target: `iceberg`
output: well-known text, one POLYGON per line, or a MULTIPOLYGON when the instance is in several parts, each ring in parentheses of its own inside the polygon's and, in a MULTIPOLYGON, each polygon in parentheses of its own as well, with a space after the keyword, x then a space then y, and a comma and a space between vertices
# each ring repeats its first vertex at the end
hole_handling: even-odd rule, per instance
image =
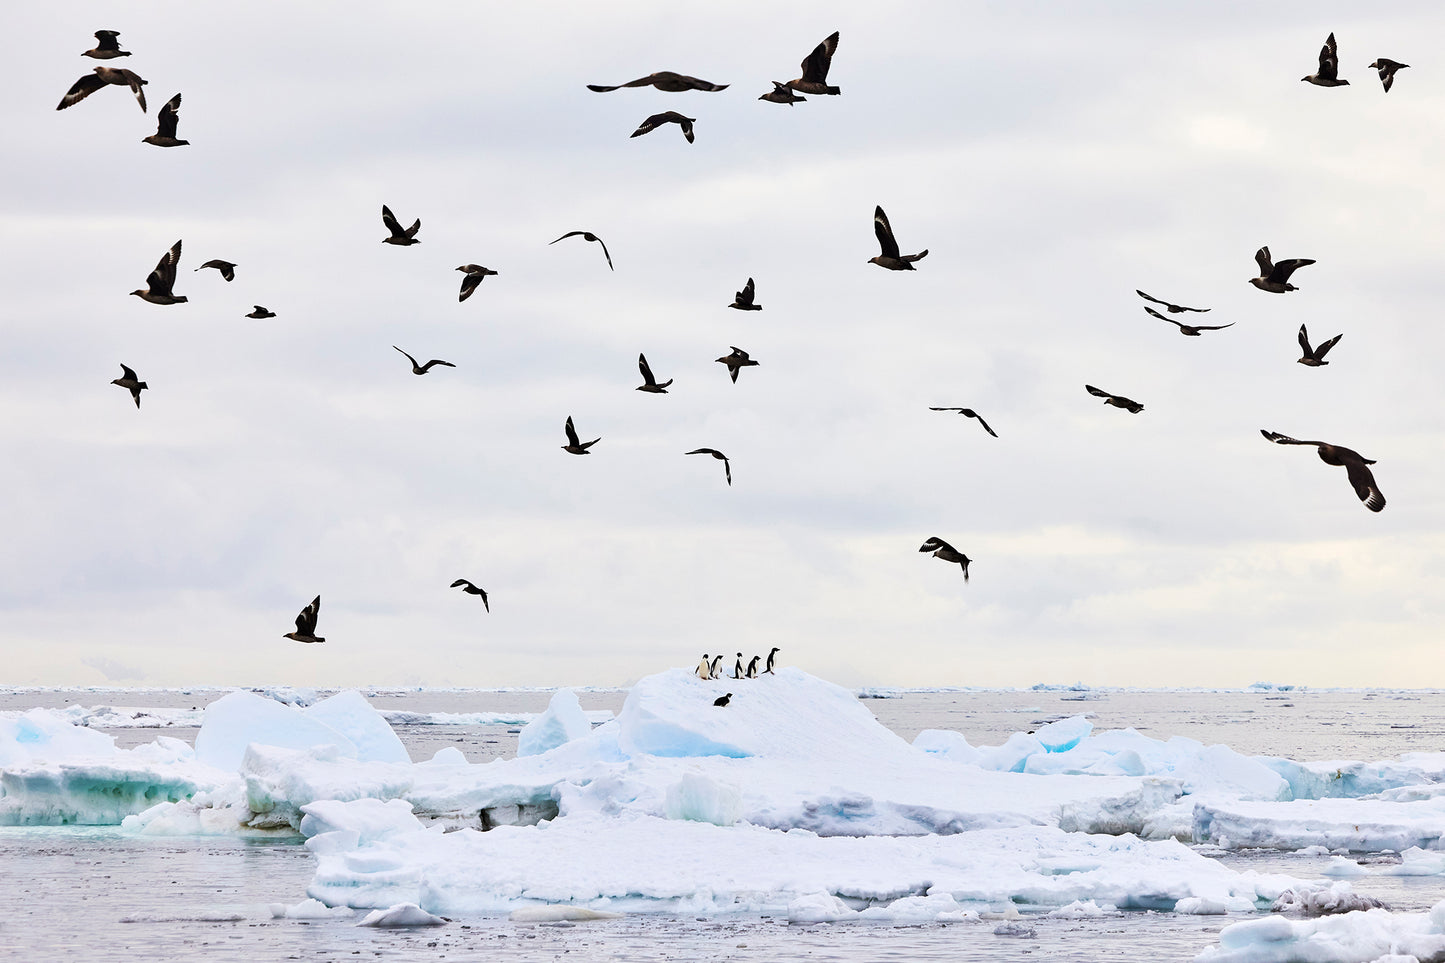
POLYGON ((581 707, 575 692, 570 689, 560 689, 553 696, 546 711, 527 723, 519 734, 517 756, 539 755, 574 739, 580 738, 591 731, 591 723, 581 707))

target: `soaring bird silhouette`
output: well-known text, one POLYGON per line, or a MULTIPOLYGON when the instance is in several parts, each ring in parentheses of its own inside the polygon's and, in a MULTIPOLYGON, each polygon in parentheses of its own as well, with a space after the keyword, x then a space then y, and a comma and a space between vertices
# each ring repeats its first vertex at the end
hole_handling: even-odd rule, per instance
POLYGON ((322 643, 326 641, 324 637, 319 637, 315 634, 321 601, 319 594, 311 603, 301 610, 295 621, 297 631, 286 633, 283 637, 304 643, 322 643))
POLYGON ((874 218, 875 233, 881 249, 881 254, 869 259, 869 263, 873 263, 890 270, 915 270, 912 262, 920 260, 928 254, 927 249, 913 255, 901 256, 899 247, 895 239, 887 217, 881 206, 876 206, 874 218))
POLYGON ((840 88, 826 84, 827 75, 839 40, 839 32, 834 32, 817 46, 801 63, 802 77, 787 82, 785 86, 801 93, 824 95, 840 95, 840 88))
POLYGON ((700 454, 706 454, 710 455, 716 459, 723 461, 725 468, 725 475, 727 484, 730 488, 731 483, 730 462, 726 455, 715 449, 709 448, 700 448, 684 453, 689 455, 700 454))
POLYGON ((1206 308, 1202 309, 1178 305, 1154 297, 1136 288, 1136 293, 1142 298, 1165 307, 1169 313, 1195 312, 1200 313, 1207 312, 1212 309, 1206 308))
POLYGON ((93 34, 98 42, 96 47, 82 53, 82 56, 100 60, 131 56, 131 53, 121 50, 118 42, 119 32, 112 30, 98 30, 93 34))
POLYGON ((602 85, 588 84, 587 88, 595 92, 608 92, 627 87, 637 87, 652 86, 661 91, 668 92, 681 92, 689 90, 697 90, 710 92, 721 91, 730 85, 719 85, 697 78, 668 71, 660 71, 620 85, 602 85))
POLYGON ((743 289, 735 293, 735 300, 727 307, 745 311, 762 311, 762 306, 754 303, 755 295, 755 286, 753 278, 749 278, 743 289))
POLYGON ((438 365, 450 367, 457 367, 453 364, 443 360, 435 359, 429 360, 425 365, 419 365, 415 358, 408 353, 396 346, 393 346, 395 350, 399 351, 411 362, 413 375, 422 375, 427 374, 432 367, 438 365))
POLYGON ((600 441, 600 437, 584 443, 580 441, 575 429, 572 417, 568 416, 564 428, 569 444, 561 447, 567 452, 577 455, 589 455, 588 448, 600 441))
POLYGON ((160 147, 172 147, 189 145, 189 141, 177 138, 178 112, 181 102, 181 94, 177 93, 161 109, 158 113, 157 122, 157 132, 142 139, 142 142, 147 143, 160 147))
POLYGON ((918 551, 931 553, 935 557, 950 563, 956 563, 961 565, 965 582, 969 579, 969 565, 972 560, 945 541, 935 536, 928 538, 918 551))
POLYGON ((1367 459, 1350 449, 1320 441, 1298 440, 1272 431, 1261 429, 1261 434, 1269 441, 1283 445, 1316 445, 1318 455, 1326 464, 1346 467, 1348 478, 1357 495, 1370 511, 1379 512, 1386 506, 1385 498, 1377 486, 1372 473, 1367 466, 1375 464, 1375 460, 1367 459))
POLYGON ((187 297, 173 295, 173 288, 178 264, 182 251, 182 241, 178 240, 166 254, 161 258, 156 267, 148 276, 146 280, 147 287, 129 293, 148 302, 161 305, 167 305, 187 302, 187 297))
POLYGON ((1268 246, 1263 246, 1257 252, 1255 257, 1261 273, 1259 277, 1250 279, 1249 283, 1262 290, 1273 293, 1284 293, 1298 290, 1294 285, 1287 283, 1293 272, 1302 267, 1316 263, 1314 259, 1288 259, 1274 264, 1268 246))
POLYGON ((1304 355, 1296 361, 1312 368, 1329 364, 1324 358, 1333 346, 1341 340, 1342 334, 1337 335, 1321 343, 1317 347, 1311 348, 1308 338, 1306 325, 1301 324, 1298 334, 1298 341, 1304 355))
POLYGON ((498 272, 476 264, 468 264, 457 267, 456 270, 464 273, 464 277, 461 283, 459 297, 459 302, 467 300, 486 276, 499 274, 498 272))
POLYGON ((141 407, 140 391, 148 388, 147 383, 139 380, 135 372, 122 363, 123 377, 113 380, 109 383, 128 389, 132 395, 137 409, 141 407))
POLYGON ((667 393, 667 387, 671 385, 674 379, 669 379, 661 384, 657 382, 644 354, 639 354, 639 369, 644 380, 644 385, 638 386, 635 390, 651 393, 667 393))
POLYGON ((1331 32, 1320 51, 1318 61, 1319 65, 1316 73, 1300 79, 1305 82, 1309 82, 1317 86, 1330 87, 1349 85, 1349 80, 1338 79, 1338 56, 1335 35, 1331 32))
POLYGON ((676 123, 680 126, 685 139, 690 143, 694 143, 694 134, 693 125, 697 119, 688 117, 676 111, 667 111, 648 116, 630 136, 634 138, 648 133, 667 123, 676 123))
POLYGON ((1144 406, 1125 397, 1111 394, 1091 385, 1085 384, 1086 389, 1090 394, 1104 399, 1105 404, 1125 409, 1136 414, 1143 410, 1144 406))
POLYGON ((737 382, 739 370, 743 367, 760 365, 759 363, 750 359, 748 352, 731 345, 731 354, 714 360, 727 366, 733 383, 737 382))
POLYGON ((63 110, 79 102, 107 85, 125 86, 130 88, 144 113, 147 109, 143 86, 149 83, 129 69, 98 66, 93 69, 93 74, 84 76, 75 82, 62 98, 56 109, 63 110))
POLYGON ((382 216, 384 225, 391 234, 381 242, 401 246, 408 246, 419 243, 415 236, 419 230, 421 223, 419 218, 408 228, 404 229, 387 205, 382 206, 382 216))
POLYGON ((266 319, 276 317, 276 313, 261 305, 253 305, 253 311, 244 316, 252 319, 266 319))
POLYGON ((607 248, 604 242, 596 235, 589 231, 570 231, 552 242, 549 242, 549 246, 567 238, 575 236, 581 236, 586 241, 599 243, 603 251, 610 269, 615 271, 607 248))
POLYGON ((234 269, 238 266, 234 263, 219 259, 213 259, 205 262, 194 270, 198 272, 205 269, 212 268, 217 269, 225 280, 229 282, 234 280, 234 269))
POLYGON ((1394 61, 1387 58, 1379 58, 1368 66, 1377 70, 1385 92, 1389 92, 1392 86, 1396 72, 1400 69, 1407 69, 1410 65, 1394 61))
POLYGON ((758 98, 760 100, 789 105, 800 102, 806 102, 807 98, 797 95, 787 84, 775 81, 771 81, 774 89, 758 98))
POLYGON ((466 579, 458 578, 449 586, 452 588, 462 588, 464 593, 479 596, 483 602, 485 611, 489 612, 489 603, 486 591, 478 587, 466 579))
POLYGON ((930 406, 929 410, 940 411, 957 412, 968 418, 976 419, 984 430, 990 435, 994 437, 998 437, 992 428, 988 425, 986 421, 971 408, 955 407, 936 407, 930 406))
POLYGON ((1154 317, 1177 326, 1182 335, 1198 337, 1202 331, 1211 330, 1218 330, 1232 326, 1235 322, 1222 325, 1188 325, 1160 313, 1152 308, 1145 306, 1145 311, 1154 317))

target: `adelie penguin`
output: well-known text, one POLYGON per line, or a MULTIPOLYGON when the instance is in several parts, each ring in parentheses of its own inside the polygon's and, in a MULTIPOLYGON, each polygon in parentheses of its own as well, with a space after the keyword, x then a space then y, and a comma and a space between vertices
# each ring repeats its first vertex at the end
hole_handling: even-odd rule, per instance
POLYGON ((724 707, 729 704, 732 693, 728 692, 723 696, 716 699, 713 704, 716 707, 724 707))
POLYGON ((774 674, 774 662, 776 654, 780 651, 780 647, 773 647, 766 658, 766 663, 764 671, 767 674, 774 674))
POLYGON ((751 658, 745 671, 744 678, 753 679, 757 678, 758 672, 758 666, 761 656, 755 655, 751 658))
POLYGON ((716 679, 722 678, 721 671, 721 662, 724 657, 721 653, 715 656, 710 665, 709 672, 709 678, 716 679))
POLYGON ((741 660, 742 653, 738 651, 735 665, 733 678, 738 679, 743 678, 743 666, 741 660))
POLYGON ((709 654, 704 653, 694 672, 701 679, 706 680, 711 679, 709 654))

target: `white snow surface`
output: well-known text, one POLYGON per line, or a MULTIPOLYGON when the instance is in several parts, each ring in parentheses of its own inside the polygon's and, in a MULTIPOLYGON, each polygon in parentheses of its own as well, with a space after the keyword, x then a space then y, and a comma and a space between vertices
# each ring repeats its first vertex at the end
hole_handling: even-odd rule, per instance
POLYGON ((1236 923, 1221 930, 1218 944, 1197 955, 1194 963, 1376 963, 1382 960, 1445 960, 1445 900, 1423 913, 1392 913, 1382 908, 1298 921, 1279 916, 1236 923))

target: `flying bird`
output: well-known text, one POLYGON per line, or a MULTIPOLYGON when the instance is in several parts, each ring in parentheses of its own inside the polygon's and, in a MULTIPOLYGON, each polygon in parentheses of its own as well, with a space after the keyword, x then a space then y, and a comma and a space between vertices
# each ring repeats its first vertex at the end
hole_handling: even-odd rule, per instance
POLYGON ((142 142, 147 143, 160 147, 172 147, 189 145, 189 141, 176 138, 178 112, 181 102, 181 94, 177 93, 161 109, 158 113, 157 122, 157 132, 142 139, 142 142))
POLYGON ((167 305, 187 302, 187 297, 173 295, 172 291, 178 264, 182 250, 182 241, 178 240, 168 252, 161 258, 156 267, 148 276, 146 280, 147 287, 129 293, 153 304, 167 305))
POLYGON ((603 251, 610 269, 615 270, 611 261, 610 255, 604 242, 596 235, 588 231, 570 231, 552 242, 549 242, 549 246, 567 238, 575 236, 582 236, 586 241, 599 243, 603 251))
POLYGON ((608 92, 627 87, 639 87, 652 86, 661 91, 668 92, 681 92, 689 90, 698 90, 712 92, 725 90, 730 85, 719 85, 697 78, 668 71, 660 71, 624 84, 610 86, 589 84, 587 88, 595 92, 608 92))
POLYGON ((589 455, 588 448, 600 441, 600 437, 584 443, 580 442, 579 438, 575 430, 572 417, 568 416, 564 428, 569 444, 561 447, 565 451, 577 455, 589 455))
POLYGON ((83 76, 73 84, 60 101, 56 109, 63 110, 84 99, 96 91, 108 85, 129 86, 144 113, 147 109, 145 97, 142 86, 149 83, 128 69, 96 66, 92 75, 83 76))
POLYGON ((881 206, 876 206, 874 220, 875 233, 881 249, 882 254, 869 259, 869 263, 873 263, 890 270, 914 270, 912 262, 923 259, 928 253, 927 249, 917 254, 905 256, 900 255, 899 247, 895 239, 887 217, 881 206))
POLYGON ((1331 87, 1349 85, 1349 81, 1338 79, 1338 56, 1335 35, 1331 32, 1320 51, 1318 72, 1300 79, 1318 86, 1331 87))
POLYGON ((438 365, 450 367, 457 367, 453 364, 444 360, 434 359, 430 360, 423 365, 419 365, 413 356, 396 346, 393 346, 395 350, 399 351, 411 362, 413 375, 422 375, 427 374, 432 367, 438 365))
POLYGON ((1276 263, 1272 262, 1271 255, 1268 246, 1263 246, 1257 252, 1255 257, 1261 273, 1259 277, 1250 279, 1250 283, 1259 289, 1273 293, 1283 293, 1299 290, 1287 282, 1293 272, 1302 267, 1316 263, 1314 259, 1289 259, 1276 263))
POLYGON ((138 410, 141 406, 140 391, 148 388, 147 383, 139 380, 135 372, 127 366, 122 363, 123 377, 113 380, 109 383, 128 389, 132 395, 138 410))
POLYGON ((946 562, 960 564, 966 582, 969 578, 968 566, 972 560, 945 541, 935 536, 926 540, 919 550, 921 552, 929 552, 946 562))
POLYGON ((1268 430, 1261 429, 1261 434, 1269 441, 1283 445, 1315 445, 1320 459, 1330 465, 1346 467, 1348 478, 1357 495, 1370 511, 1379 512, 1385 507, 1386 501, 1376 484, 1372 472, 1365 466, 1376 464, 1374 460, 1367 459, 1353 450, 1319 441, 1299 440, 1268 430))
POLYGON ((790 105, 799 102, 806 102, 806 98, 798 95, 786 84, 775 81, 771 81, 775 89, 761 96, 757 99, 771 102, 790 105))
POLYGON ((735 299, 728 307, 745 311, 762 311, 762 306, 754 303, 755 295, 755 286, 753 278, 749 278, 742 290, 735 293, 735 299))
POLYGON ((1125 409, 1136 414, 1143 410, 1143 405, 1122 396, 1113 395, 1096 387, 1085 384, 1086 389, 1090 394, 1104 399, 1105 404, 1125 409))
POLYGON ((253 311, 245 315, 245 317, 255 319, 264 319, 276 317, 276 313, 271 311, 262 305, 253 305, 253 311))
POLYGON ((657 382, 644 354, 639 354, 639 369, 644 380, 644 384, 634 389, 650 393, 667 393, 666 388, 672 384, 674 379, 661 383, 657 382))
POLYGON ((1316 348, 1311 348, 1307 334, 1306 325, 1301 324, 1298 334, 1298 341, 1304 355, 1296 361, 1312 368, 1329 364, 1323 358, 1344 335, 1340 334, 1321 343, 1316 348))
POLYGON ((205 262, 199 267, 193 270, 198 271, 210 268, 217 269, 225 280, 229 282, 234 280, 234 270, 237 265, 234 263, 219 259, 213 259, 205 262))
POLYGON ((829 86, 826 82, 832 58, 836 50, 839 38, 839 32, 834 32, 817 46, 801 63, 802 77, 787 82, 785 86, 801 93, 824 95, 840 95, 840 87, 829 86))
POLYGON ((479 596, 483 602, 485 610, 489 613, 489 603, 486 591, 476 586, 468 580, 459 578, 449 585, 452 588, 462 588, 464 593, 479 596))
POLYGON ((1177 326, 1182 335, 1198 337, 1202 331, 1211 330, 1218 330, 1232 326, 1235 322, 1222 325, 1188 325, 1160 313, 1152 308, 1145 306, 1145 311, 1154 317, 1177 326))
POLYGON ((748 352, 734 346, 730 346, 732 350, 730 355, 714 360, 717 362, 727 364, 732 382, 736 383, 740 368, 747 366, 756 366, 760 363, 750 359, 748 352))
POLYGON ((383 205, 382 214, 384 225, 390 233, 389 237, 383 239, 382 242, 401 246, 407 246, 420 243, 415 237, 421 225, 419 217, 409 228, 403 229, 398 221, 388 206, 383 205))
POLYGON ((1207 312, 1213 309, 1207 308, 1201 309, 1197 308, 1182 306, 1156 298, 1136 288, 1136 293, 1142 298, 1165 307, 1168 313, 1194 312, 1199 313, 1207 312))
POLYGON ((694 142, 693 122, 697 119, 687 117, 675 111, 668 111, 648 116, 630 136, 634 138, 650 132, 667 123, 677 123, 681 128, 685 139, 690 143, 694 142))
POLYGON ((121 50, 118 42, 119 32, 112 30, 98 30, 93 34, 98 42, 95 48, 83 52, 82 56, 90 57, 99 60, 103 60, 131 56, 131 53, 121 50))
POLYGON ((957 412, 968 418, 976 419, 986 432, 993 437, 998 437, 993 430, 982 417, 977 414, 973 409, 960 407, 936 407, 930 406, 929 410, 957 412))
POLYGON ((460 287, 459 302, 467 300, 486 276, 498 274, 498 272, 476 264, 468 264, 457 267, 456 270, 464 273, 464 277, 460 287))
POLYGON ((1411 65, 1397 62, 1386 58, 1379 58, 1368 66, 1377 69, 1380 78, 1383 85, 1384 91, 1388 93, 1392 86, 1395 74, 1398 70, 1407 68, 1411 65))
POLYGON ((326 638, 316 636, 315 633, 320 605, 319 594, 311 603, 301 610, 295 621, 296 631, 287 633, 282 637, 305 643, 324 643, 326 638))
POLYGON ((708 448, 700 448, 684 453, 688 455, 701 454, 708 454, 724 463, 727 484, 730 488, 731 482, 730 462, 726 455, 715 449, 708 448))

